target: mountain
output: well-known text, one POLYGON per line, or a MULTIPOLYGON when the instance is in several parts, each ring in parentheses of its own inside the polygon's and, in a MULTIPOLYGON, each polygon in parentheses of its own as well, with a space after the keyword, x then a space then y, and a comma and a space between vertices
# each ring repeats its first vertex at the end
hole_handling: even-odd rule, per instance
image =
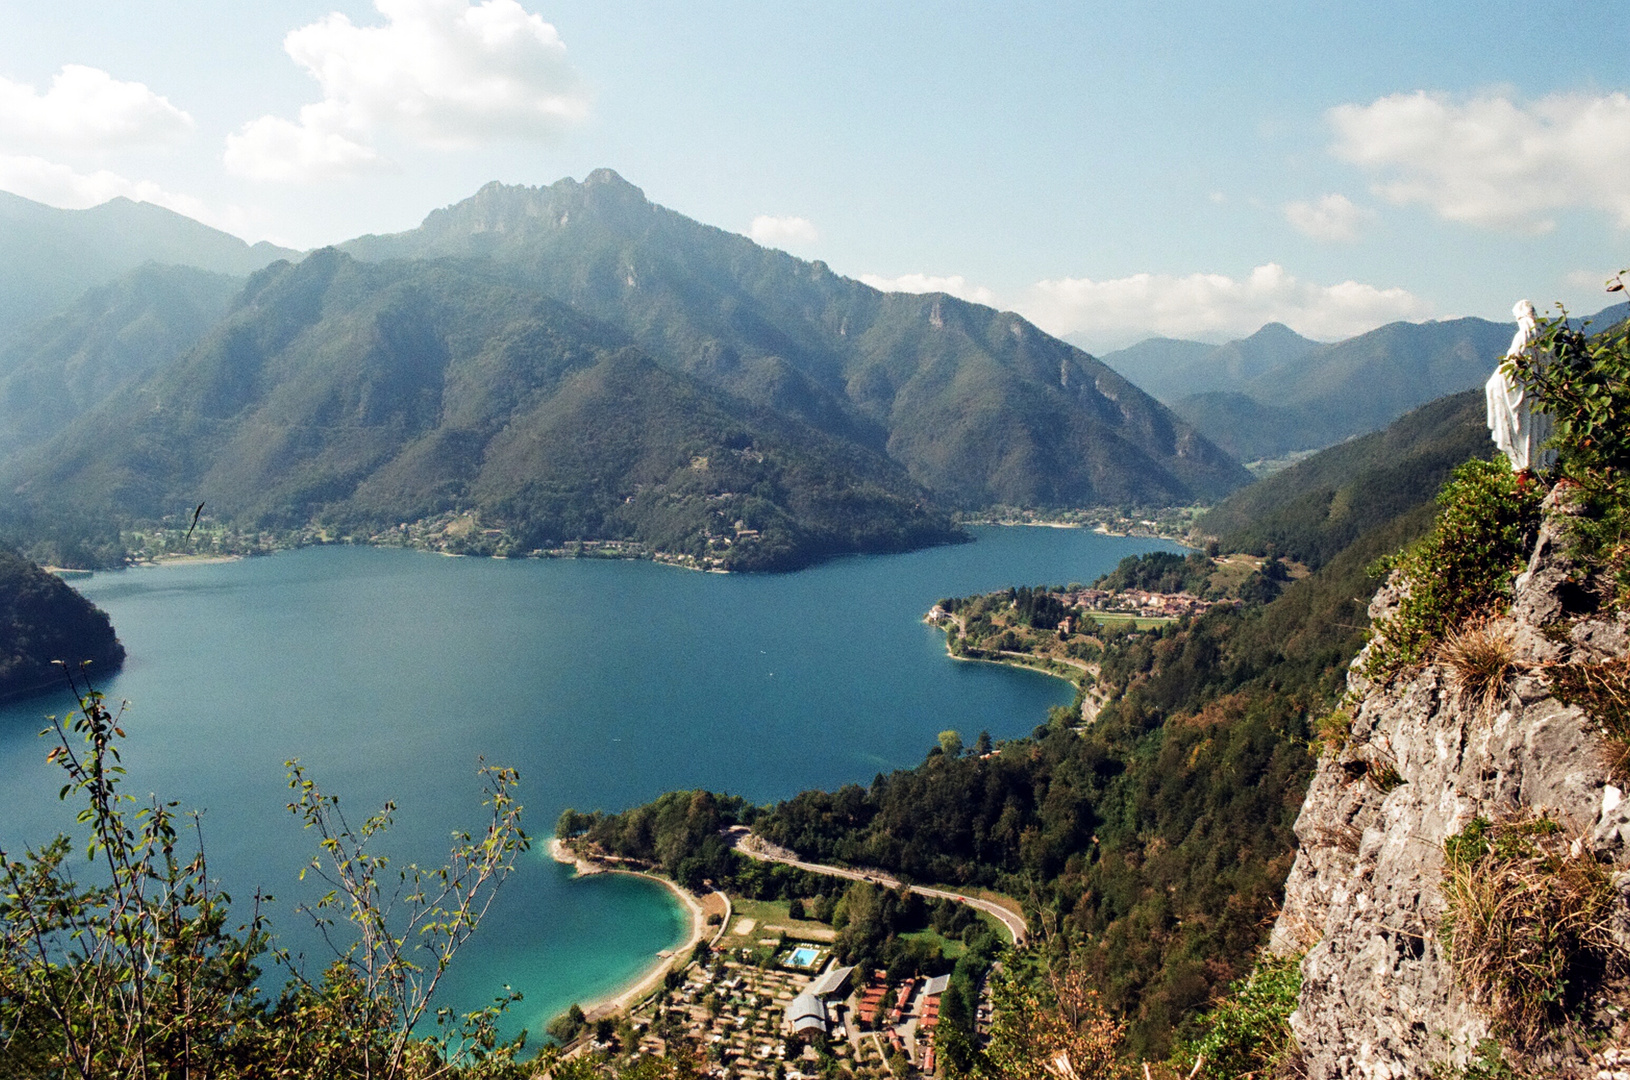
POLYGON ((1196 532, 1217 538, 1224 550, 1287 556, 1317 569, 1366 532, 1429 506, 1454 467, 1473 457, 1490 457, 1494 450, 1485 422, 1483 393, 1473 390, 1441 398, 1407 414, 1384 429, 1334 446, 1229 496, 1196 522, 1196 532))
POLYGON ((96 677, 118 670, 125 652, 115 636, 109 618, 62 581, 4 546, 0 546, 0 699, 64 685, 64 672, 51 662, 59 659, 77 671, 82 661, 91 661, 96 677))
POLYGON ((619 330, 657 362, 756 405, 893 458, 919 483, 950 504, 967 507, 1120 504, 1171 505, 1215 498, 1248 481, 1248 474, 1192 428, 1105 365, 1015 316, 941 294, 885 294, 832 273, 823 263, 803 261, 651 204, 640 190, 609 170, 598 170, 579 183, 568 178, 543 189, 490 184, 466 201, 431 214, 415 231, 354 239, 341 249, 367 261, 437 258, 477 259, 619 330))
POLYGON ((790 568, 834 552, 894 550, 954 539, 956 532, 900 467, 882 454, 730 396, 686 374, 658 366, 613 329, 477 264, 441 261, 364 264, 331 249, 254 274, 227 316, 193 348, 96 407, 48 443, 10 462, 3 481, 37 516, 54 506, 153 520, 203 501, 219 520, 291 529, 315 520, 370 533, 439 514, 472 511, 522 552, 578 540, 626 540, 740 569, 790 568))
POLYGON ((158 369, 196 343, 219 320, 242 285, 241 279, 185 267, 147 264, 104 286, 93 288, 63 312, 25 329, 0 350, 0 458, 43 441, 76 417, 104 401, 128 381, 158 369))
POLYGON ((1167 405, 1202 392, 1232 390, 1266 372, 1301 359, 1320 347, 1318 342, 1302 337, 1281 323, 1267 323, 1250 337, 1217 346, 1171 338, 1152 338, 1102 357, 1102 361, 1167 405))
POLYGON ((0 191, 0 277, 0 348, 9 344, 30 324, 61 311, 89 289, 106 284, 147 262, 181 265, 240 277, 295 252, 262 242, 251 246, 240 239, 164 208, 119 197, 89 209, 65 211, 0 191))
POLYGON ((1379 429, 1411 409, 1442 396, 1482 385, 1509 345, 1513 327, 1472 317, 1424 324, 1396 322, 1342 342, 1316 347, 1301 357, 1273 367, 1224 389, 1192 394, 1172 402, 1172 408, 1221 447, 1243 460, 1275 457, 1297 450, 1315 449, 1379 429))

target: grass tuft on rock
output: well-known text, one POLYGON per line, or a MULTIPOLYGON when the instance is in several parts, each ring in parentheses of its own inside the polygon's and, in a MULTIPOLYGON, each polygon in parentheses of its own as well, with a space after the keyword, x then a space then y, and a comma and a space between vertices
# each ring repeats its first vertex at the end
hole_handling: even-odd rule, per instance
POLYGON ((1484 619, 1473 621, 1448 633, 1437 653, 1438 660, 1448 667, 1451 686, 1462 703, 1470 705, 1480 717, 1492 718, 1507 695, 1516 666, 1515 627, 1508 621, 1484 619))
POLYGON ((1609 867, 1599 860, 1585 837, 1571 837, 1550 817, 1530 815, 1494 822, 1478 817, 1445 843, 1442 893, 1447 908, 1440 930, 1459 985, 1486 1011, 1499 1034, 1521 1049, 1538 1048, 1563 1029, 1594 987, 1622 966, 1624 956, 1611 931, 1617 899, 1609 867))

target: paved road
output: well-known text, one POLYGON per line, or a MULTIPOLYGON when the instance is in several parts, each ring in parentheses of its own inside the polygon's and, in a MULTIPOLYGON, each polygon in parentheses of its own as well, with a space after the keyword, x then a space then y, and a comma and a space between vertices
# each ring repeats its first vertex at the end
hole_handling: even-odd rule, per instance
MULTIPOLYGON (((802 861, 792 852, 776 847, 738 826, 726 832, 726 840, 741 853, 755 859, 786 864, 818 874, 874 883, 896 890, 902 882, 880 871, 864 871, 802 861)), ((961 901, 997 919, 1007 930, 1016 946, 1024 944, 1027 938, 1027 929, 1024 919, 1010 910, 987 899, 950 890, 912 884, 909 890, 923 896, 961 901)))

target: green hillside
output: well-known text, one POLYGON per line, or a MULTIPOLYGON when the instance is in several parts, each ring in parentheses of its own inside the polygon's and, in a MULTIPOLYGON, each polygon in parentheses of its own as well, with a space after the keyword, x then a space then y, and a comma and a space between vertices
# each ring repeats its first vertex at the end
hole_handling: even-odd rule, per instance
POLYGON ((160 368, 196 343, 219 320, 242 285, 241 279, 185 267, 147 264, 109 284, 90 290, 67 310, 19 333, 0 353, 0 458, 45 440, 82 413, 103 402, 127 382, 160 368))
POLYGON ((1250 479, 1238 464, 1125 379, 1083 352, 1045 334, 1021 318, 942 295, 883 294, 851 279, 651 204, 635 186, 602 169, 580 184, 567 178, 545 189, 488 185, 470 199, 432 214, 413 232, 352 240, 343 249, 363 259, 454 257, 487 259, 500 271, 618 329, 656 360, 748 401, 890 456, 940 499, 965 508, 999 504, 1040 507, 1118 504, 1172 505, 1216 498, 1250 479))
POLYGON ((77 672, 82 661, 91 661, 93 675, 111 674, 122 662, 125 652, 115 636, 109 618, 62 581, 4 546, 0 546, 0 699, 65 685, 63 670, 51 662, 59 659, 77 672))
POLYGON ((1455 466, 1473 457, 1489 457, 1495 452, 1485 424, 1483 392, 1472 390, 1442 398, 1405 415, 1386 429, 1337 445, 1228 497, 1196 522, 1196 532, 1218 539, 1225 550, 1265 554, 1272 551, 1315 567, 1322 566, 1363 533, 1430 503, 1455 466))
POLYGON ((11 463, 5 478, 37 516, 50 507, 150 520, 180 513, 203 500, 215 518, 246 526, 291 529, 315 520, 362 536, 441 513, 474 512, 502 549, 526 551, 582 540, 626 540, 740 569, 785 569, 839 551, 896 550, 955 538, 946 516, 888 458, 723 394, 628 348, 618 332, 486 269, 448 262, 364 264, 327 249, 294 266, 282 262, 252 277, 230 314, 193 349, 78 420, 53 441, 11 463))

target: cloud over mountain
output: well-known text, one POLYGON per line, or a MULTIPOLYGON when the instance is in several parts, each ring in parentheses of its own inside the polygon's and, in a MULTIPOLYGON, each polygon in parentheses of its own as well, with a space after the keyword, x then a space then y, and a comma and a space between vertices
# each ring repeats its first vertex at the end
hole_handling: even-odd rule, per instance
POLYGON ((819 238, 817 229, 808 219, 797 216, 775 216, 762 214, 754 217, 748 234, 751 239, 762 246, 789 249, 799 248, 817 242, 819 238))
POLYGON ((192 117, 141 83, 116 80, 104 70, 77 64, 65 64, 53 78, 49 89, 43 94, 31 85, 0 77, 0 145, 13 149, 40 148, 80 153, 98 153, 117 148, 171 143, 187 136, 195 127, 192 117))
POLYGON ((1080 277, 1037 282, 1018 309, 1047 331, 1056 335, 1075 334, 1120 343, 1151 334, 1174 337, 1244 336, 1268 322, 1281 322, 1310 337, 1327 340, 1352 336, 1389 321, 1426 318, 1432 313, 1426 301, 1399 287, 1381 288, 1351 280, 1327 286, 1299 280, 1275 262, 1256 267, 1242 280, 1219 274, 1196 273, 1183 276, 1147 273, 1100 281, 1080 277))
POLYGON ((1623 179, 1630 171, 1630 98, 1621 92, 1603 95, 1553 94, 1524 105, 1494 93, 1458 101, 1444 94, 1420 92, 1383 97, 1367 105, 1342 104, 1326 114, 1337 138, 1332 153, 1377 175, 1376 192, 1396 204, 1424 204, 1446 219, 1482 227, 1537 235, 1555 228, 1554 213, 1577 208, 1607 212, 1621 228, 1630 228, 1630 191, 1623 179))
POLYGON ((936 292, 942 292, 971 302, 996 306, 997 300, 992 290, 984 286, 969 283, 963 275, 936 276, 918 273, 908 273, 892 278, 887 278, 873 274, 861 274, 858 279, 866 284, 881 291, 917 294, 936 292))
POLYGON ((121 196, 135 201, 152 203, 207 223, 216 222, 220 217, 200 200, 191 196, 170 191, 153 181, 131 179, 106 169, 82 173, 67 165, 30 155, 0 155, 0 189, 62 209, 85 209, 121 196))
POLYGON ((385 24, 359 27, 339 12, 289 33, 284 50, 322 86, 323 101, 302 107, 297 121, 268 115, 250 122, 228 138, 224 160, 229 172, 256 180, 307 181, 377 168, 386 163, 371 138, 384 130, 417 145, 446 150, 472 146, 497 139, 548 140, 587 116, 588 102, 557 29, 513 0, 374 0, 385 24))

